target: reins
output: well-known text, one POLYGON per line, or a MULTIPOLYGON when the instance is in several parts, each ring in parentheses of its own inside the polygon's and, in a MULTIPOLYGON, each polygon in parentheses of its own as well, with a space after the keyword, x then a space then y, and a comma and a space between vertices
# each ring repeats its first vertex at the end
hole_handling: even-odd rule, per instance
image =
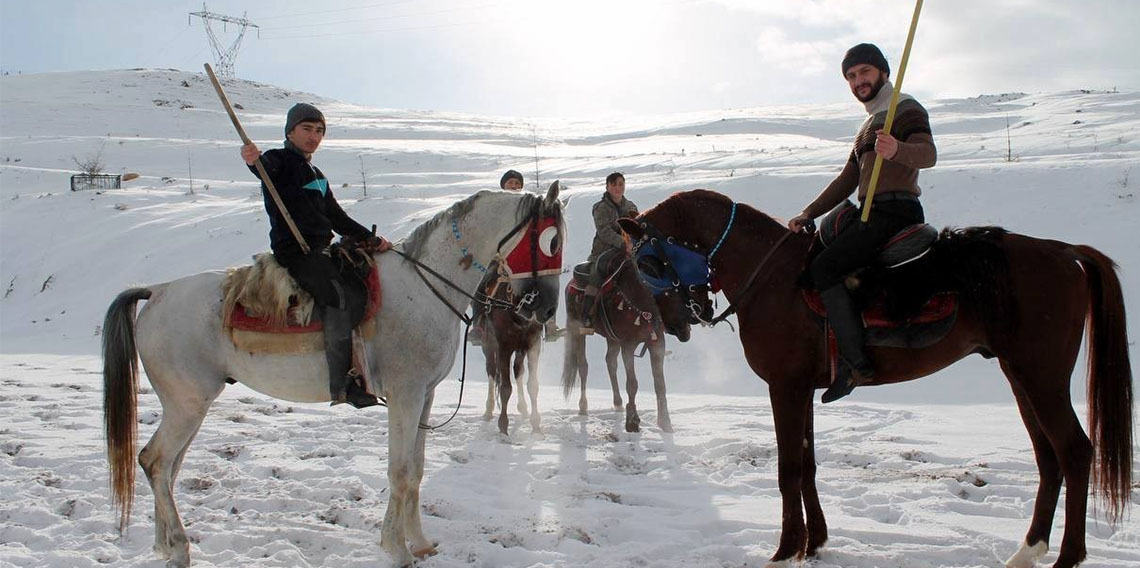
POLYGON ((731 314, 736 313, 738 306, 742 305, 748 297, 748 294, 759 273, 779 248, 793 233, 789 231, 782 236, 763 258, 749 276, 741 290, 736 302, 729 301, 729 306, 719 315, 710 320, 708 325, 714 326, 718 323, 725 320, 731 314))
POLYGON ((465 325, 463 337, 463 351, 461 373, 459 380, 460 390, 458 402, 451 416, 443 422, 437 425, 418 424, 418 428, 424 430, 435 430, 448 424, 454 419, 461 407, 466 377, 467 347, 467 339, 473 319, 465 313, 457 310, 427 278, 420 269, 424 270, 452 288, 475 302, 482 303, 450 280, 422 262, 400 250, 393 248, 389 249, 413 264, 417 274, 433 294, 459 318, 465 325))

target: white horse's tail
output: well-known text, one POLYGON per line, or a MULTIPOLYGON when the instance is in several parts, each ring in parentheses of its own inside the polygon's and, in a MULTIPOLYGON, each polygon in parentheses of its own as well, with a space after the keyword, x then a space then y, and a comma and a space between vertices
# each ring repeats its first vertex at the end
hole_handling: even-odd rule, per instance
POLYGON ((145 288, 131 288, 119 294, 109 307, 103 326, 104 424, 113 503, 120 512, 120 532, 128 525, 134 494, 136 441, 137 435, 137 392, 139 364, 134 330, 135 310, 138 301, 151 298, 152 290, 145 288))

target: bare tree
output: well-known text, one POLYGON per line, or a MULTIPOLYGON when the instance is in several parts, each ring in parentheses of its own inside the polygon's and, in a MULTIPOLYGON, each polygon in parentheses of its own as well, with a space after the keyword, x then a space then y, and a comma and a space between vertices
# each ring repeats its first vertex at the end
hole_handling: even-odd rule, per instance
POLYGON ((105 168, 105 164, 103 163, 102 156, 106 141, 104 140, 97 151, 93 156, 90 155, 81 160, 73 155, 72 158, 82 173, 86 174, 91 176, 101 174, 105 168))

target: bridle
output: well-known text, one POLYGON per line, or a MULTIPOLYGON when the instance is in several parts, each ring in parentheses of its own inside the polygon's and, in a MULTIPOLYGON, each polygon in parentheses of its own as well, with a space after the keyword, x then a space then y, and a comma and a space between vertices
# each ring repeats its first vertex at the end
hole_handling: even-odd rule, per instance
POLYGON ((759 274, 783 243, 794 233, 790 231, 783 234, 752 271, 742 287, 736 301, 729 304, 721 314, 706 320, 699 304, 691 295, 703 286, 706 291, 716 292, 717 288, 713 283, 716 274, 711 262, 724 243, 734 225, 737 205, 734 200, 729 219, 716 244, 706 256, 695 244, 677 242, 674 237, 665 235, 645 220, 638 221, 644 236, 635 244, 635 255, 638 259, 638 271, 656 296, 671 291, 682 296, 694 319, 703 325, 714 326, 738 310, 749 297, 749 293, 759 274), (644 274, 643 267, 648 260, 643 262, 643 258, 656 260, 665 270, 664 278, 644 274), (703 268, 697 269, 683 267, 678 269, 678 261, 686 261, 692 265, 697 257, 703 262, 703 268), (639 249, 648 243, 652 247, 651 252, 643 252, 639 249))
MULTIPOLYGON (((498 309, 506 309, 521 313, 529 305, 536 301, 538 294, 536 289, 520 295, 517 304, 487 296, 482 290, 471 294, 437 271, 403 251, 393 248, 391 250, 413 264, 417 273, 430 291, 462 321, 469 327, 473 319, 465 313, 466 309, 460 309, 453 305, 426 276, 425 272, 470 300, 472 304, 483 310, 498 309)), ((530 213, 499 241, 491 264, 499 263, 500 267, 504 256, 501 248, 521 230, 529 225, 532 234, 531 243, 531 255, 532 267, 537 267, 537 232, 538 222, 541 215, 541 201, 537 201, 530 213)), ((456 219, 452 219, 451 231, 459 247, 463 259, 469 259, 470 265, 485 273, 488 267, 473 259, 469 249, 462 245, 462 235, 456 219)), ((537 269, 532 270, 532 276, 537 277, 537 269)))
POLYGON ((704 310, 694 296, 700 293, 715 292, 713 282, 715 272, 710 264, 734 226, 736 214, 736 203, 734 202, 727 223, 714 247, 706 255, 697 245, 678 241, 672 236, 665 235, 646 220, 638 221, 644 235, 634 244, 634 255, 639 276, 655 296, 675 294, 681 297, 692 318, 703 325, 714 325, 714 321, 705 317, 704 310), (648 270, 659 265, 661 270, 648 270))

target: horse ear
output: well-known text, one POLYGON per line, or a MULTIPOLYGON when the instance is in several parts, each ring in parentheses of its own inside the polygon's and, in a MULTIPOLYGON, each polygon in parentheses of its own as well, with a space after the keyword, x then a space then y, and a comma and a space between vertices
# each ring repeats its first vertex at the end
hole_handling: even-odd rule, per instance
POLYGON ((549 187, 547 194, 545 198, 545 205, 550 206, 554 205, 556 203, 558 195, 560 191, 561 187, 560 181, 556 180, 549 187))
POLYGON ((644 230, 640 223, 634 219, 628 218, 619 218, 617 221, 618 226, 623 232, 627 234, 635 241, 640 240, 644 234, 644 230))

